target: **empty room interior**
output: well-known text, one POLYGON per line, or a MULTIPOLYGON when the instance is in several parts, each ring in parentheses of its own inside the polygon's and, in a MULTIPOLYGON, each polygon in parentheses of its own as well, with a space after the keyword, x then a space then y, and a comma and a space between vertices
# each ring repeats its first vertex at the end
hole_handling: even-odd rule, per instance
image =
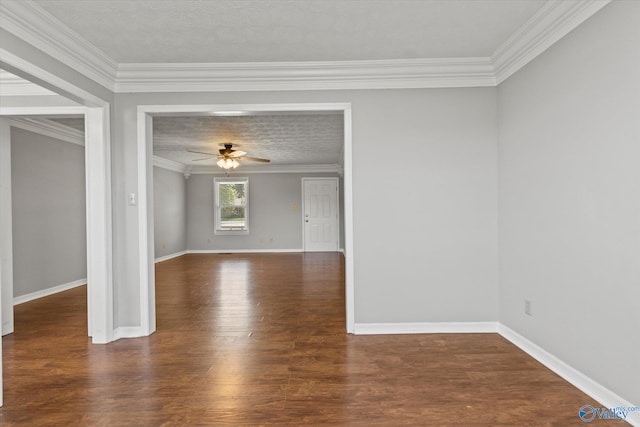
POLYGON ((640 423, 640 1, 630 0, 457 0, 301 1, 4 0, 0 1, 0 312, 2 319, 0 425, 562 425, 640 423))

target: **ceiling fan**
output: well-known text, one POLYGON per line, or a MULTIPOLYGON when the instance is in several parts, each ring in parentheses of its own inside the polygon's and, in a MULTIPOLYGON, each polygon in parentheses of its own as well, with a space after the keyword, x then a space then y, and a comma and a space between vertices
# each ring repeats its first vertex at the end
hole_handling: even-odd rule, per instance
POLYGON ((199 154, 204 154, 208 156, 203 158, 195 159, 192 161, 199 161, 208 160, 212 158, 219 158, 217 165, 224 169, 229 169, 238 167, 240 164, 238 160, 254 161, 258 162, 269 163, 270 159, 266 159, 246 156, 247 152, 233 149, 233 144, 221 144, 224 148, 220 149, 218 154, 188 150, 188 152, 199 154))

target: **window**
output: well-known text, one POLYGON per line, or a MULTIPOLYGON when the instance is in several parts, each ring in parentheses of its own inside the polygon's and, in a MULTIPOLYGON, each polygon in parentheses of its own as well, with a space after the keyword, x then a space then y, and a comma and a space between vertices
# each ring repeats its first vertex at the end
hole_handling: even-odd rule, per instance
POLYGON ((249 230, 248 192, 248 178, 214 178, 215 218, 215 234, 248 234, 249 230))

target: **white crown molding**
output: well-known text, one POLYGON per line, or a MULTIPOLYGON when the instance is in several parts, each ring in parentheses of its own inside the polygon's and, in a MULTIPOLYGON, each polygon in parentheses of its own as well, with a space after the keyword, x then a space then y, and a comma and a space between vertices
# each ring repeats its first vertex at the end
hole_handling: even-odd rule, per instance
POLYGON ((7 96, 58 96, 58 94, 8 72, 0 69, 0 93, 2 97, 7 96))
POLYGON ((31 0, 19 2, 0 2, 0 26, 116 93, 151 92, 256 91, 285 90, 328 90, 481 87, 492 87, 498 85, 606 5, 612 0, 550 0, 524 25, 497 49, 491 57, 354 61, 235 63, 118 63, 66 26, 31 0))
POLYGON ((245 165, 241 165, 238 169, 227 171, 222 169, 217 166, 193 166, 190 170, 190 174, 202 174, 225 175, 228 173, 251 174, 280 173, 339 173, 341 170, 340 165, 336 164, 329 164, 327 165, 253 165, 249 166, 245 165))
POLYGON ((11 33, 63 63, 112 91, 115 89, 115 80, 117 63, 107 55, 61 22, 31 0, 25 0, 18 2, 0 2, 0 27, 11 33))
MULTIPOLYGON (((246 165, 242 164, 240 168, 229 172, 236 172, 245 174, 282 173, 341 173, 341 168, 339 164, 304 165, 246 165)), ((153 155, 153 166, 181 173, 187 178, 192 174, 227 175, 226 171, 214 165, 202 165, 192 166, 153 155)))
POLYGON ((167 159, 154 155, 153 158, 153 166, 154 166, 172 171, 178 172, 183 174, 187 171, 187 166, 181 163, 177 162, 167 159))
POLYGON ((551 46, 610 2, 612 0, 566 0, 564 1, 549 1, 528 21, 495 51, 491 58, 494 67, 496 84, 501 83, 551 46))
POLYGON ((406 88, 439 88, 450 87, 495 86, 492 64, 489 58, 451 58, 447 59, 420 59, 398 60, 307 62, 222 63, 164 64, 119 64, 117 73, 116 92, 168 92, 223 91, 289 90, 389 89, 406 88))
POLYGON ((48 119, 20 118, 13 118, 9 120, 10 126, 19 128, 56 139, 82 146, 85 146, 85 133, 76 129, 69 127, 48 119))

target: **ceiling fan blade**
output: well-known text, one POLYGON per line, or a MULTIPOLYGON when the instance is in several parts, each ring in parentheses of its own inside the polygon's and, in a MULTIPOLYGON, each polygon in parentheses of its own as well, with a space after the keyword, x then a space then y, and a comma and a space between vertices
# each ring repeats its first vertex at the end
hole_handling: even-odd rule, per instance
POLYGON ((215 153, 213 153, 203 152, 191 150, 187 150, 187 152, 199 154, 203 154, 208 155, 213 157, 217 157, 219 155, 215 153))
POLYGON ((194 159, 191 161, 201 161, 213 159, 215 157, 208 157, 204 158, 194 159))
POLYGON ((239 160, 245 160, 259 162, 263 162, 267 163, 271 161, 269 159, 265 159, 252 157, 243 157, 245 156, 237 158, 239 160))
POLYGON ((230 153, 229 152, 229 157, 239 157, 243 156, 247 154, 245 151, 237 150, 235 150, 230 153))

